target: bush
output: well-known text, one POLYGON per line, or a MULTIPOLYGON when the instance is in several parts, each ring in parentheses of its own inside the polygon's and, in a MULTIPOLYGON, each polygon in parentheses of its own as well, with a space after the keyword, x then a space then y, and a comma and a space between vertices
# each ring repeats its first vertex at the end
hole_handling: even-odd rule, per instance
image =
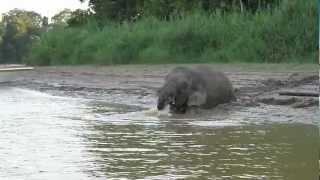
POLYGON ((316 2, 310 1, 293 0, 284 2, 280 7, 272 11, 262 11, 255 14, 249 13, 240 14, 236 12, 224 14, 217 12, 210 14, 202 12, 194 12, 182 18, 172 18, 168 22, 151 17, 145 18, 133 23, 110 23, 98 29, 96 23, 92 20, 86 26, 62 29, 54 29, 42 35, 41 40, 32 46, 30 55, 25 59, 28 64, 43 65, 78 64, 119 64, 142 63, 199 63, 230 62, 301 62, 316 63, 316 57, 316 2))

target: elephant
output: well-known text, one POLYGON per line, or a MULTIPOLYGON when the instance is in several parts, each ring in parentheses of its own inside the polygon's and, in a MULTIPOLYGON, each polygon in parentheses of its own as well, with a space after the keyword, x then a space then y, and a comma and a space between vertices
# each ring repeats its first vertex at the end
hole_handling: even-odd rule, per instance
POLYGON ((157 95, 158 95, 157 110, 163 110, 169 104, 170 112, 178 114, 185 114, 190 107, 199 107, 205 109, 209 109, 214 107, 219 104, 226 103, 232 101, 236 99, 232 85, 229 79, 222 72, 214 71, 207 67, 198 67, 193 69, 184 67, 177 67, 172 70, 165 78, 164 85, 159 89, 157 95))

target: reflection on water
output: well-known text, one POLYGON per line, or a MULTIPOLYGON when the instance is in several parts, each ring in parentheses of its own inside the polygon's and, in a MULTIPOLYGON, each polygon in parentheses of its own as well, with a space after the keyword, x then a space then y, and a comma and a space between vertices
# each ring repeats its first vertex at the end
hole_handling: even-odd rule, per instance
POLYGON ((92 127, 92 133, 85 138, 90 142, 95 142, 88 150, 99 164, 99 170, 96 172, 104 172, 105 176, 142 178, 153 179, 166 179, 169 177, 199 178, 204 179, 215 177, 216 179, 233 178, 261 179, 265 178, 278 179, 315 179, 317 170, 317 151, 316 147, 317 137, 317 128, 311 125, 295 124, 277 124, 262 126, 228 127, 224 128, 210 128, 195 126, 189 126, 181 122, 175 122, 173 123, 168 121, 156 126, 126 125, 98 124, 92 127))
POLYGON ((32 91, 12 88, 0 88, 0 179, 102 179, 117 178, 140 179, 281 179, 297 180, 317 178, 318 140, 318 127, 312 124, 294 123, 277 123, 275 118, 268 123, 255 117, 239 118, 244 112, 229 112, 209 114, 198 117, 192 115, 175 117, 146 115, 145 110, 134 106, 115 105, 79 99, 56 97, 32 91))

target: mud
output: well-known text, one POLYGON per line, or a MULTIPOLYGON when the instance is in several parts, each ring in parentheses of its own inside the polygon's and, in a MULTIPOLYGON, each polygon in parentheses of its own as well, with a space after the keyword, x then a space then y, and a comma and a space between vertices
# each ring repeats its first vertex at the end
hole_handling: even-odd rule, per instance
MULTIPOLYGON (((55 95, 66 95, 74 97, 85 97, 91 99, 100 99, 120 103, 141 104, 147 107, 151 107, 155 105, 156 91, 162 84, 164 80, 164 76, 177 65, 156 65, 152 66, 144 65, 133 65, 131 66, 108 66, 100 67, 88 66, 66 67, 38 67, 34 71, 26 73, 15 81, 6 83, 6 85, 24 87, 44 92, 48 92, 55 95), (124 102, 126 97, 130 97, 131 102, 124 102)), ((236 90, 236 94, 238 101, 233 104, 244 107, 257 106, 261 104, 289 106, 293 108, 300 108, 315 107, 319 105, 319 97, 280 96, 279 91, 288 90, 298 92, 319 92, 319 76, 315 68, 310 67, 306 68, 295 67, 292 71, 285 70, 285 65, 281 68, 275 70, 267 65, 263 65, 252 68, 243 68, 243 66, 209 65, 214 69, 221 69, 227 74, 236 90)), ((187 66, 195 66, 193 65, 184 65, 187 66)))

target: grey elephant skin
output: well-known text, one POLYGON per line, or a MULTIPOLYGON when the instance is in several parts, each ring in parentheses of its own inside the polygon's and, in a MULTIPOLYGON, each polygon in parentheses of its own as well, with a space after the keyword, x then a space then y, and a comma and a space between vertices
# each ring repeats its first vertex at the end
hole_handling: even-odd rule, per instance
POLYGON ((158 110, 163 110, 168 104, 172 113, 182 114, 186 112, 189 108, 194 106, 206 109, 212 108, 220 104, 229 102, 236 99, 234 93, 232 85, 229 79, 221 72, 213 71, 207 67, 198 67, 193 69, 182 67, 177 67, 170 72, 165 78, 165 82, 163 86, 158 90, 158 101, 157 106, 158 110))

